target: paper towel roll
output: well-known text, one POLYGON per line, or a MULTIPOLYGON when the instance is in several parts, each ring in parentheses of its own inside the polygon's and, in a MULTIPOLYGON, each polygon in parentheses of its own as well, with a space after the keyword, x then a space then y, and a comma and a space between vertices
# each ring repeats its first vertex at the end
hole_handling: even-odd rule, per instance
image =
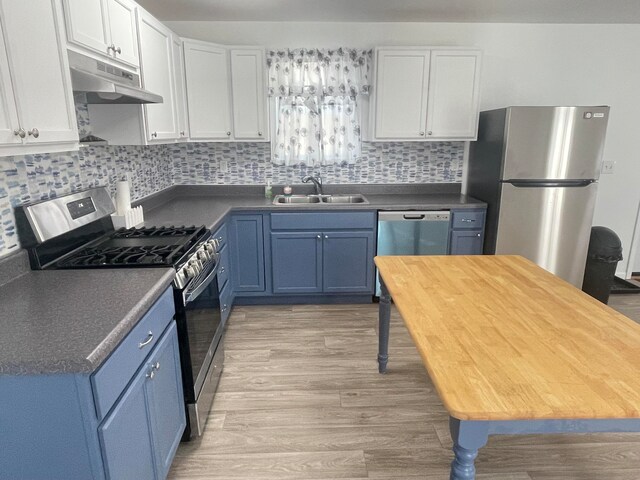
POLYGON ((131 207, 131 199, 129 181, 118 181, 116 187, 116 210, 118 215, 124 216, 131 207))

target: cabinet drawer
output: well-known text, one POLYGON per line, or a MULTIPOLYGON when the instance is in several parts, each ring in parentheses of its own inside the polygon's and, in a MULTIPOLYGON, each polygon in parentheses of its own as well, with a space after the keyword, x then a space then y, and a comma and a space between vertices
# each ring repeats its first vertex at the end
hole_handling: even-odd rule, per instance
POLYGON ((228 318, 229 317, 232 305, 232 293, 229 282, 222 289, 220 296, 220 305, 221 311, 222 323, 225 323, 228 318))
POLYGON ((101 419, 106 415, 131 379, 134 374, 159 340, 163 332, 174 316, 175 310, 172 288, 170 286, 125 338, 101 367, 96 372, 91 378, 98 418, 101 419))
POLYGON ((211 238, 213 239, 217 239, 220 243, 220 247, 218 248, 221 248, 227 244, 227 229, 226 224, 224 224, 216 230, 211 238))
POLYGON ((298 213, 271 213, 271 226, 272 230, 314 230, 314 231, 326 229, 373 229, 375 225, 375 213, 371 211, 364 212, 352 212, 336 213, 332 212, 298 213))
POLYGON ((219 260, 219 264, 217 276, 218 280, 218 284, 219 292, 221 292, 227 282, 229 275, 229 248, 225 246, 220 253, 219 260))
POLYGON ((469 211, 453 211, 452 229, 482 229, 484 225, 484 221, 485 211, 471 210, 469 211))

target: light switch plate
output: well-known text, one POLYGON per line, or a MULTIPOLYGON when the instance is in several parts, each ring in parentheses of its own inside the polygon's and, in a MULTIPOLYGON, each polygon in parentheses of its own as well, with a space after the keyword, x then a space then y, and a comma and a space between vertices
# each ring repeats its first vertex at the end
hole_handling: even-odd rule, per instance
POLYGON ((602 165, 602 174, 613 174, 615 169, 615 161, 604 161, 602 165))

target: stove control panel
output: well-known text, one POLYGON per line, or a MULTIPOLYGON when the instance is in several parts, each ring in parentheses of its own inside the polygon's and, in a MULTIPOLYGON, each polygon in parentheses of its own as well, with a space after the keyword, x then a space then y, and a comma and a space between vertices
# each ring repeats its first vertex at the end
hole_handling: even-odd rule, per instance
POLYGON ((177 288, 181 289, 187 285, 191 279, 197 277, 202 271, 209 271, 212 265, 218 262, 218 253, 220 246, 218 239, 213 239, 201 243, 184 264, 178 269, 174 283, 177 288))

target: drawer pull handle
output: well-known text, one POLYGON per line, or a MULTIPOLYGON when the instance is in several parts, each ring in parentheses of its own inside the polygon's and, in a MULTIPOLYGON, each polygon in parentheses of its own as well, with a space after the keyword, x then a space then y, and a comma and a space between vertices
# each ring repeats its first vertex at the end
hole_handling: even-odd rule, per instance
POLYGON ((152 369, 157 370, 161 369, 160 368, 160 364, 161 363, 157 362, 152 366, 152 369))
POLYGON ((222 312, 225 312, 227 310, 228 306, 225 304, 224 303, 222 310, 222 312))
POLYGON ((225 271, 225 267, 221 267, 220 272, 220 273, 224 273, 225 271))
POLYGON ((148 334, 148 338, 144 341, 140 343, 139 344, 139 348, 141 349, 145 347, 147 345, 152 342, 154 337, 152 331, 149 331, 148 334))
POLYGON ((464 218, 460 221, 465 222, 471 223, 476 221, 474 220, 476 219, 464 219, 464 218))

